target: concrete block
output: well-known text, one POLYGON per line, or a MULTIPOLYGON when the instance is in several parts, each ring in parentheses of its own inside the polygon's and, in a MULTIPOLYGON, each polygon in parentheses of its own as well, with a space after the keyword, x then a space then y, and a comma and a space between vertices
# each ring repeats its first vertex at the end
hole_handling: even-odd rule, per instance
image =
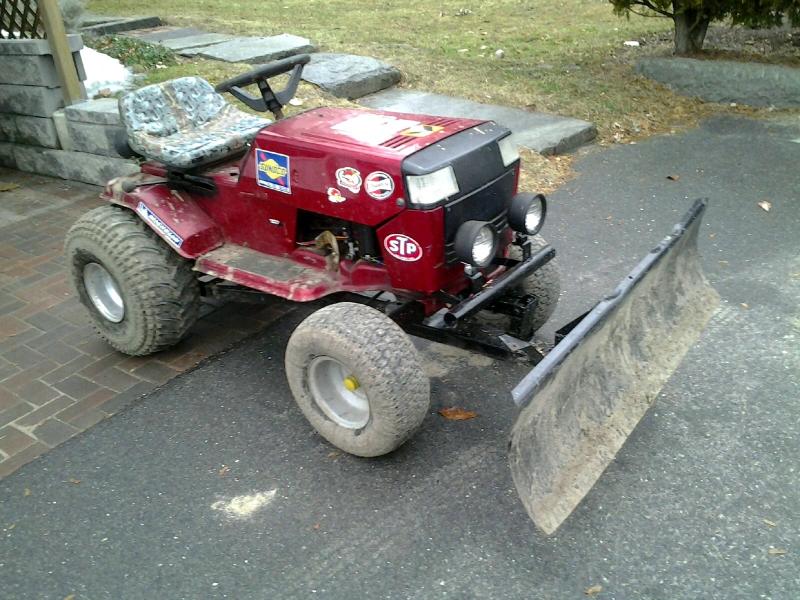
POLYGON ((63 109, 67 120, 76 122, 87 123, 91 123, 103 125, 120 125, 120 119, 118 105, 118 100, 114 98, 100 98, 102 99, 89 100, 71 105, 63 109))
MULTIPOLYGON (((56 165, 44 155, 45 150, 41 147, 18 144, 14 144, 13 152, 16 162, 16 169, 23 171, 42 174, 50 176, 60 176, 56 165)), ((61 152, 58 150, 51 150, 51 152, 61 152)))
MULTIPOLYGON (((201 48, 196 54, 205 58, 227 62, 262 63, 308 52, 314 52, 315 48, 308 39, 289 34, 279 34, 281 35, 260 38, 252 37, 235 38, 228 41, 201 48)), ((193 49, 187 49, 183 54, 189 53, 193 49)))
MULTIPOLYGON (((59 87, 61 83, 53 60, 51 55, 10 55, 3 57, 2 68, 0 72, 0 84, 7 84, 41 86, 50 88, 59 87)), ((85 71, 79 53, 75 52, 72 57, 76 62, 76 68, 80 80, 86 80, 85 71)))
MULTIPOLYGON (((47 55, 51 54, 50 46, 47 40, 43 39, 34 39, 10 40, 2 39, 0 42, 0 55, 6 56, 11 55, 47 55)), ((69 45, 71 52, 77 52, 84 47, 81 36, 77 34, 70 34, 67 36, 69 45)))
POLYGON ((96 36, 100 36, 141 29, 156 27, 162 24, 161 18, 155 16, 144 16, 140 17, 123 18, 116 20, 103 22, 83 27, 80 30, 82 34, 96 36))
POLYGON ((59 141, 54 122, 50 118, 5 114, 0 113, 0 139, 10 142, 40 146, 51 148, 59 148, 59 141))
POLYGON ((127 147, 127 136, 124 128, 120 126, 76 122, 67 120, 66 126, 69 139, 69 144, 72 150, 92 154, 114 157, 121 157, 117 149, 127 147))
POLYGON ((0 113, 0 141, 5 142, 13 142, 16 134, 16 123, 14 115, 0 113))
POLYGON ((0 142, 0 166, 16 169, 16 160, 14 152, 14 144, 9 142, 0 142))
POLYGON ((64 109, 59 110, 54 112, 52 117, 59 141, 60 148, 64 150, 73 150, 70 137, 67 128, 67 121, 64 109))
POLYGON ((139 167, 136 162, 124 159, 93 155, 79 152, 59 150, 45 150, 43 153, 44 159, 52 168, 56 175, 62 178, 101 186, 106 184, 112 178, 139 172, 139 167))
POLYGON ((494 121, 511 129, 513 141, 517 144, 546 155, 563 153, 571 151, 595 138, 597 133, 595 126, 591 123, 578 119, 502 106, 477 103, 466 99, 410 90, 391 89, 383 91, 361 99, 359 103, 368 107, 398 112, 416 113, 450 117, 460 117, 494 121))
POLYGON ((53 112, 64 105, 61 88, 48 88, 35 86, 0 84, 0 112, 47 117, 51 116, 53 112))
POLYGON ((303 79, 318 86, 337 97, 353 99, 373 93, 392 86, 399 82, 401 78, 400 71, 391 65, 370 57, 342 54, 319 53, 312 55, 311 62, 304 68, 303 79))

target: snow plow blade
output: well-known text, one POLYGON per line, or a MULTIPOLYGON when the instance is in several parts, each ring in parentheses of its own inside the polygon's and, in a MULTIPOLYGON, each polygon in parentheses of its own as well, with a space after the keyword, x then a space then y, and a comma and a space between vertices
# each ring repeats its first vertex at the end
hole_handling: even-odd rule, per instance
POLYGON ((653 249, 617 287, 613 293, 599 302, 511 392, 514 400, 522 409, 512 429, 509 450, 510 467, 519 496, 533 521, 546 535, 554 532, 587 494, 656 398, 657 394, 699 336, 719 303, 719 297, 702 272, 697 246, 698 231, 707 202, 698 199, 669 236, 653 249))

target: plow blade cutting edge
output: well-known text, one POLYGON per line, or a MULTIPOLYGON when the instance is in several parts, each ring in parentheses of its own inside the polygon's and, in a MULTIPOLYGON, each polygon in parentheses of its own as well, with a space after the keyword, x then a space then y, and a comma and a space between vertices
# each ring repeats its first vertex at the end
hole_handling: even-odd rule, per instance
POLYGON ((654 401, 655 397, 699 336, 719 303, 719 297, 703 275, 697 248, 697 236, 706 202, 698 199, 670 235, 652 250, 617 287, 613 294, 601 300, 511 392, 516 404, 523 407, 512 429, 509 450, 510 467, 519 496, 533 521, 546 534, 552 534, 586 495, 654 401))

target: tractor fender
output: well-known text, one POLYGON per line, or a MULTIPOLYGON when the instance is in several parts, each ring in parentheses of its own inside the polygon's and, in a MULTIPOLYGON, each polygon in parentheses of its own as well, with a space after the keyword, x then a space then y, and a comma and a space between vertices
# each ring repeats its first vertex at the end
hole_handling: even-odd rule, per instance
POLYGON ((181 256, 190 259, 194 259, 224 244, 224 237, 221 230, 216 224, 188 194, 168 187, 162 178, 141 173, 130 177, 114 179, 107 185, 103 196, 110 202, 130 209, 160 237, 181 256))

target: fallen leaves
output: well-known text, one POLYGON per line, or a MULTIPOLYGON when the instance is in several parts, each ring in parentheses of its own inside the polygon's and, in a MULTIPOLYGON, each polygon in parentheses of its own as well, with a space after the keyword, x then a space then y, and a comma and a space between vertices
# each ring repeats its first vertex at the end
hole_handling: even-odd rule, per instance
POLYGON ((781 548, 776 548, 772 547, 767 550, 768 555, 773 556, 782 556, 787 554, 789 552, 785 549, 781 548))
POLYGON ((767 200, 762 200, 757 203, 757 205, 765 211, 768 212, 771 210, 772 206, 771 202, 767 200))
POLYGON ((584 594, 590 597, 594 597, 595 596, 601 592, 603 588, 602 585, 597 584, 599 585, 595 585, 588 587, 585 591, 584 589, 584 594))
POLYGON ((25 488, 23 494, 25 497, 30 496, 32 495, 32 491, 28 488, 25 488))
POLYGON ((20 186, 19 184, 13 183, 4 183, 0 182, 0 192, 6 192, 14 190, 19 188, 20 186))
POLYGON ((65 481, 64 482, 64 483, 68 483, 74 485, 79 485, 81 482, 81 480, 73 478, 71 478, 65 481))
POLYGON ((665 177, 669 180, 672 181, 677 181, 681 178, 680 177, 679 175, 672 174, 665 177))
POLYGON ((766 525, 772 528, 777 526, 777 523, 774 522, 768 519, 764 518, 763 521, 766 525))
POLYGON ((456 421, 460 421, 472 419, 478 416, 476 412, 458 407, 447 407, 439 410, 437 413, 446 419, 456 421))
POLYGON ((224 465, 218 470, 218 474, 221 478, 222 477, 226 476, 229 472, 230 471, 230 467, 226 465, 224 465))

